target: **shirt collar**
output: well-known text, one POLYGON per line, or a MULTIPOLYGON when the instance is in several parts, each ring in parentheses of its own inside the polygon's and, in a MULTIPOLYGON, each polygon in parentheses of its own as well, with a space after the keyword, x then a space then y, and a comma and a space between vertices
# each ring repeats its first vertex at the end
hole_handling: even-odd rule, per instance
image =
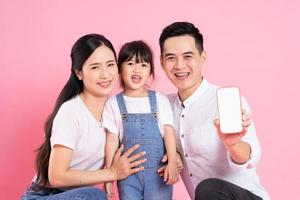
POLYGON ((196 100, 200 101, 199 100, 199 99, 204 93, 209 86, 209 85, 208 81, 204 78, 203 78, 201 83, 191 96, 186 99, 186 100, 182 102, 179 97, 178 92, 177 94, 176 101, 178 106, 184 108, 188 106, 196 100))

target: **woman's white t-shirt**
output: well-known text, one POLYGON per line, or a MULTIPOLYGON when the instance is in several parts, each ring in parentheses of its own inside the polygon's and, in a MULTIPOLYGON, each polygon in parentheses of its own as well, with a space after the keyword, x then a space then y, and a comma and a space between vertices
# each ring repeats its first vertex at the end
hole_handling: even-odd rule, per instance
MULTIPOLYGON (((114 134, 119 135, 120 140, 122 140, 123 134, 123 127, 122 120, 116 96, 113 96, 108 99, 105 105, 103 112, 103 127, 104 127, 114 134)), ((164 136, 163 127, 165 125, 169 125, 173 127, 174 126, 173 119, 173 112, 169 101, 166 95, 162 94, 163 93, 156 92, 157 111, 158 121, 158 125, 162 136, 164 136)), ((151 113, 151 109, 150 106, 149 97, 130 97, 124 95, 124 99, 126 108, 128 113, 151 113)))
POLYGON ((62 145, 73 150, 73 156, 70 164, 70 168, 74 169, 83 170, 88 170, 90 171, 97 170, 103 167, 104 159, 104 154, 106 134, 100 122, 95 119, 81 99, 78 94, 77 96, 70 100, 64 103, 60 108, 57 114, 54 119, 53 123, 51 141, 51 147, 53 148, 54 145, 62 145))

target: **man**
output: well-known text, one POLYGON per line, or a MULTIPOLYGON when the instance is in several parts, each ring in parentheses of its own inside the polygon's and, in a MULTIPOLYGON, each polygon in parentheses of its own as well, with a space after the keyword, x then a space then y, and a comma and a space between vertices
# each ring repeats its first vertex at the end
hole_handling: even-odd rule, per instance
POLYGON ((238 199, 242 200, 251 199, 261 199, 268 200, 269 198, 267 193, 259 182, 259 178, 256 172, 256 166, 260 157, 260 148, 258 140, 256 136, 254 125, 250 123, 249 107, 245 99, 242 96, 243 116, 243 131, 239 133, 225 134, 221 134, 219 126, 219 121, 215 120, 217 116, 216 90, 218 87, 209 83, 202 75, 202 68, 206 58, 206 53, 203 48, 203 36, 193 24, 186 22, 176 22, 164 28, 159 38, 161 53, 161 64, 165 72, 168 77, 178 90, 178 94, 170 95, 170 100, 174 113, 174 120, 177 142, 177 147, 182 156, 183 160, 184 168, 181 174, 183 180, 191 199, 215 200, 220 199, 229 200, 238 199))

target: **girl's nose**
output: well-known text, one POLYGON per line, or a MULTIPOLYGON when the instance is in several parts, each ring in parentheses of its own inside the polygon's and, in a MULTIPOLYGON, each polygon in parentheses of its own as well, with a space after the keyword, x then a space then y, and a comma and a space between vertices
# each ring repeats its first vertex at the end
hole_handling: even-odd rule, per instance
POLYGON ((140 72, 141 70, 142 64, 140 63, 136 63, 134 67, 134 72, 140 72))

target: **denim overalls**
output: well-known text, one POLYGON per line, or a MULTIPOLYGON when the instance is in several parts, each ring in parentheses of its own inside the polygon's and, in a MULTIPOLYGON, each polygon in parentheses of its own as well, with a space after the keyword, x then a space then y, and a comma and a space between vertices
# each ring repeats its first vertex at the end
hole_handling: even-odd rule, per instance
POLYGON ((148 91, 148 95, 150 103, 151 113, 128 113, 124 101, 123 93, 121 93, 116 96, 123 123, 123 134, 122 143, 125 147, 125 151, 136 144, 140 144, 138 151, 146 151, 147 162, 144 164, 145 170, 132 175, 118 182, 118 188, 121 200, 171 200, 173 189, 171 185, 166 185, 163 180, 164 179, 158 175, 157 171, 162 165, 161 161, 165 151, 163 139, 157 123, 157 111, 156 96, 154 91, 148 91))

